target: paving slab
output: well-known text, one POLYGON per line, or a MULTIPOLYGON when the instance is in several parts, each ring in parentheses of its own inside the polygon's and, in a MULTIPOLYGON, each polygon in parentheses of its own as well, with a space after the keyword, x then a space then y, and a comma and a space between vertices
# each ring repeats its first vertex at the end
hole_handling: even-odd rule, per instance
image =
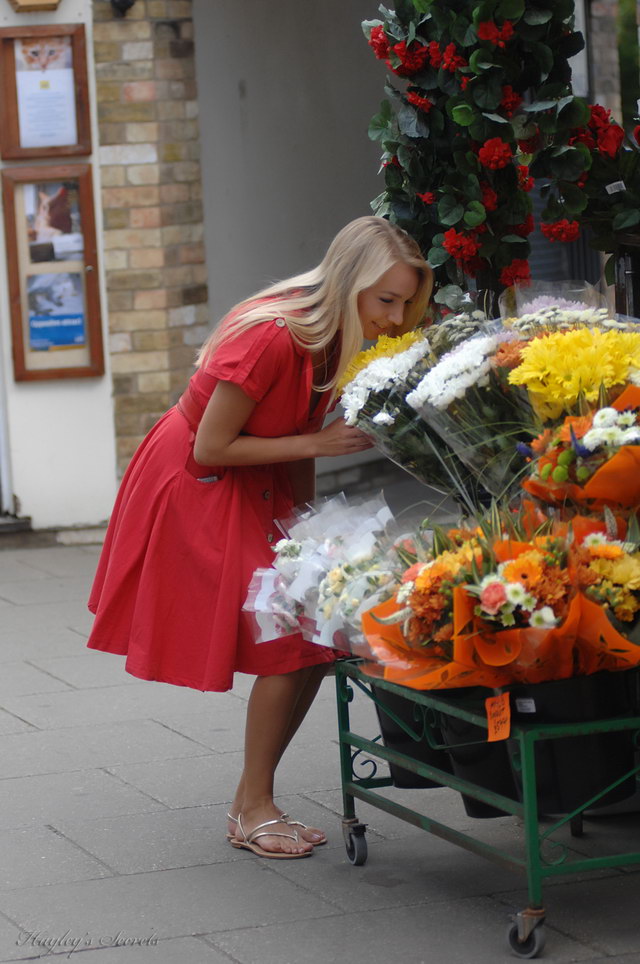
POLYGON ((51 823, 56 825, 65 820, 65 826, 71 825, 76 821, 86 819, 88 815, 95 819, 132 815, 166 809, 165 805, 126 783, 107 771, 99 769, 88 769, 71 772, 54 773, 0 780, 0 829, 7 829, 51 823))
POLYGON ((0 850, 2 857, 0 868, 0 890, 10 890, 44 884, 50 885, 108 876, 114 873, 101 861, 90 855, 55 829, 49 826, 0 831, 0 850))
POLYGON ((84 638, 77 636, 77 653, 73 655, 47 657, 37 656, 30 659, 31 664, 74 687, 80 689, 127 685, 139 685, 141 681, 124 670, 124 659, 109 658, 110 654, 106 654, 87 648, 84 638))
MULTIPOLYGON (((100 687, 71 688, 68 683, 61 692, 44 696, 0 697, 0 706, 43 730, 64 727, 85 726, 145 719, 156 721, 156 725, 174 729, 164 721, 173 711, 201 715, 202 725, 206 729, 206 720, 212 719, 211 727, 226 718, 226 727, 230 726, 227 704, 216 704, 209 695, 182 687, 174 687, 160 683, 143 682, 131 676, 131 681, 100 687)), ((191 734, 184 732, 186 738, 196 740, 191 734)), ((244 715, 245 704, 238 701, 244 715)), ((235 728, 241 732, 242 728, 235 723, 235 728)), ((112 679, 119 678, 117 673, 112 679)))
MULTIPOLYGON (((443 900, 390 909, 350 912, 348 906, 329 920, 298 921, 288 925, 280 924, 214 934, 209 937, 214 946, 228 953, 241 964, 310 964, 347 959, 353 963, 399 961, 405 964, 513 964, 514 958, 506 949, 505 934, 508 921, 504 907, 490 898, 469 898, 456 901, 443 900)), ((555 931, 548 938, 553 942, 553 962, 588 961, 593 955, 591 949, 555 931)))
POLYGON ((28 663, 23 660, 18 660, 3 663, 0 675, 0 705, 5 697, 15 697, 24 695, 37 694, 59 691, 69 691, 69 685, 62 680, 54 677, 46 671, 28 663))
POLYGON ((35 631, 33 625, 33 616, 29 619, 23 620, 23 624, 6 628, 0 606, 0 664, 17 660, 29 660, 41 658, 75 656, 86 650, 86 636, 64 626, 48 626, 35 631))
POLYGON ((268 923, 302 921, 328 917, 336 912, 332 906, 281 877, 270 873, 266 863, 247 855, 248 859, 188 868, 130 875, 51 886, 26 888, 6 892, 2 895, 4 915, 24 929, 55 933, 68 928, 74 932, 112 934, 121 930, 133 935, 152 931, 159 937, 183 937, 246 926, 248 920, 258 930, 268 923))
POLYGON ((20 733, 33 731, 34 727, 19 717, 0 708, 0 735, 4 735, 12 733, 20 733))
POLYGON ((83 577, 89 586, 92 582, 99 555, 99 547, 57 547, 52 547, 16 549, 6 554, 0 554, 0 559, 4 555, 11 556, 15 562, 37 572, 41 572, 50 577, 83 577))
POLYGON ((7 777, 80 770, 93 766, 106 767, 146 760, 168 760, 200 755, 206 750, 193 741, 179 735, 152 721, 135 721, 74 728, 73 733, 64 729, 7 735, 0 744, 0 773, 7 777))
POLYGON ((86 579, 82 577, 68 578, 50 577, 46 579, 40 578, 31 578, 0 583, 0 598, 16 605, 23 606, 36 605, 64 600, 87 600, 87 586, 86 579))

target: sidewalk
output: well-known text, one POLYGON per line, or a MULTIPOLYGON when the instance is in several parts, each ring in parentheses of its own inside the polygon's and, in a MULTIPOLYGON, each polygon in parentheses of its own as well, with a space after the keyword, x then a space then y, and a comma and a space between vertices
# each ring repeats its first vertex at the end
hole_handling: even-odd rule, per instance
MULTIPOLYGON (((325 828, 330 840, 307 861, 266 861, 230 847, 224 837, 226 809, 241 766, 243 717, 251 680, 239 675, 234 693, 208 694, 134 679, 123 671, 123 658, 89 651, 84 647, 91 619, 84 605, 98 555, 96 546, 0 550, 0 731, 3 735, 0 768, 0 961, 43 959, 48 955, 95 964, 315 964, 344 959, 351 964, 422 964, 498 964, 514 960, 504 944, 508 914, 527 905, 524 878, 360 804, 357 815, 368 824, 369 860, 360 868, 347 862, 340 826, 341 805, 334 681, 329 678, 278 774, 279 803, 298 818, 325 828)), ((546 886, 547 961, 640 962, 640 867, 555 882, 546 886)), ((393 792, 418 806, 421 799, 463 828, 479 829, 489 842, 519 841, 522 829, 514 817, 477 822, 466 816, 455 792, 440 790, 393 792)), ((569 841, 573 851, 592 852, 603 839, 610 848, 628 849, 632 835, 640 840, 640 815, 585 821, 585 837, 569 841)), ((360 732, 377 734, 372 707, 355 700, 353 713, 360 732)))

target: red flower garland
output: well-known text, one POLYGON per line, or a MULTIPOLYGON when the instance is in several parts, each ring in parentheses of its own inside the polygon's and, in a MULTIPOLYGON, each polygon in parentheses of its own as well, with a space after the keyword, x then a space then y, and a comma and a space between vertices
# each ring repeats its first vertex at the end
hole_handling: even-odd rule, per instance
POLYGON ((531 276, 529 262, 524 259, 514 259, 509 266, 503 268, 500 274, 500 282, 507 287, 517 283, 526 284, 531 280, 531 276))
POLYGON ((553 223, 541 223, 541 230, 544 236, 551 241, 569 242, 574 241, 579 237, 580 231, 578 220, 568 221, 566 218, 553 223))
POLYGON ((389 56, 389 44, 388 39, 382 25, 376 25, 371 30, 368 42, 378 60, 384 60, 389 56))
POLYGON ((493 43, 494 46, 504 48, 506 44, 514 35, 514 27, 511 21, 506 20, 500 29, 493 20, 480 22, 477 27, 477 34, 479 39, 493 43))
POLYGON ((518 182, 520 189, 526 192, 531 191, 534 185, 534 179, 529 174, 529 167, 525 165, 517 165, 518 182))
POLYGON ((514 91, 510 85, 505 85, 502 89, 502 97, 500 105, 504 110, 506 117, 510 118, 522 103, 523 99, 521 95, 514 91))
POLYGON ((444 233, 443 248, 453 257, 458 261, 462 262, 472 258, 476 255, 479 249, 480 245, 473 237, 466 235, 452 228, 444 233))
POLYGON ((488 168, 495 170, 503 168, 509 163, 512 157, 512 151, 510 146, 504 142, 498 136, 487 140, 479 151, 478 156, 482 165, 488 168))
POLYGON ((408 88, 407 93, 407 101, 412 105, 425 113, 428 113, 434 105, 428 98, 418 93, 416 89, 412 88, 408 88))
POLYGON ((490 212, 495 211, 498 205, 498 194, 491 186, 485 183, 481 183, 482 203, 486 210, 490 212))
POLYGON ((436 196, 434 192, 425 192, 423 193, 417 193, 416 196, 426 204, 430 205, 434 203, 436 199, 436 196))
POLYGON ((469 64, 462 56, 458 54, 457 49, 454 43, 449 43, 444 51, 442 59, 442 68, 452 73, 454 73, 458 68, 467 66, 469 64))
POLYGON ((389 64, 390 68, 399 76, 408 77, 420 71, 424 66, 429 57, 429 48, 414 40, 407 46, 405 41, 398 42, 391 48, 392 52, 399 58, 401 63, 398 67, 393 67, 389 64))

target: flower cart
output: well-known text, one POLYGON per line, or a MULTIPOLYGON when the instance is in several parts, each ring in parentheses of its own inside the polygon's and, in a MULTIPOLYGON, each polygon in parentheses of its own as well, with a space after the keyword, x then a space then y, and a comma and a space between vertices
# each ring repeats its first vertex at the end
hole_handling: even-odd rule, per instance
POLYGON ((633 713, 577 723, 511 723, 509 741, 516 746, 514 756, 521 775, 521 799, 504 795, 380 744, 379 738, 370 739, 351 731, 349 706, 356 693, 381 703, 387 713, 394 714, 384 703, 385 696, 400 696, 412 703, 413 720, 394 720, 415 743, 430 742, 430 735, 444 717, 464 721, 486 732, 497 723, 464 699, 452 698, 452 691, 417 691, 376 678, 374 695, 371 676, 365 674, 360 660, 343 660, 336 664, 337 703, 343 799, 343 830, 348 858, 357 867, 367 860, 366 826, 356 816, 357 799, 497 863, 526 873, 529 904, 515 915, 507 930, 507 942, 514 955, 523 959, 539 956, 545 944, 543 883, 550 878, 640 863, 640 838, 629 852, 605 854, 595 857, 572 858, 566 845, 553 839, 558 830, 568 825, 574 837, 582 834, 582 812, 598 806, 609 793, 640 772, 637 764, 550 824, 539 825, 537 751, 540 743, 593 735, 636 734, 640 731, 640 711, 637 706, 633 713), (518 857, 481 839, 379 794, 379 789, 393 785, 392 778, 378 775, 377 760, 398 766, 438 785, 453 789, 489 806, 520 817, 523 822, 523 853, 518 857))

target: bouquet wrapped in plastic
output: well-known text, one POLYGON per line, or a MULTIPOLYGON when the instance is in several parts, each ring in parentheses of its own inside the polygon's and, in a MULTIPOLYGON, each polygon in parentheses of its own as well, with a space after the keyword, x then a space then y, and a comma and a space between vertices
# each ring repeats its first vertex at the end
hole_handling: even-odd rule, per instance
POLYGON ((367 670, 373 675, 417 689, 436 689, 475 685, 498 687, 517 682, 531 683, 606 670, 619 670, 640 664, 640 648, 627 638, 626 627, 633 627, 640 609, 640 554, 637 543, 623 543, 593 529, 579 540, 573 534, 548 532, 524 541, 513 537, 509 519, 502 519, 497 529, 495 518, 475 532, 454 530, 440 536, 430 560, 409 567, 393 597, 363 615, 363 629, 374 658, 367 670))
POLYGON ((299 632, 308 640, 325 646, 367 654, 360 628, 360 614, 388 595, 395 581, 390 562, 391 541, 385 530, 392 516, 381 495, 359 503, 349 502, 341 495, 307 510, 281 526, 288 535, 274 546, 274 560, 272 568, 255 570, 243 609, 253 615, 255 641, 260 642, 299 632))

